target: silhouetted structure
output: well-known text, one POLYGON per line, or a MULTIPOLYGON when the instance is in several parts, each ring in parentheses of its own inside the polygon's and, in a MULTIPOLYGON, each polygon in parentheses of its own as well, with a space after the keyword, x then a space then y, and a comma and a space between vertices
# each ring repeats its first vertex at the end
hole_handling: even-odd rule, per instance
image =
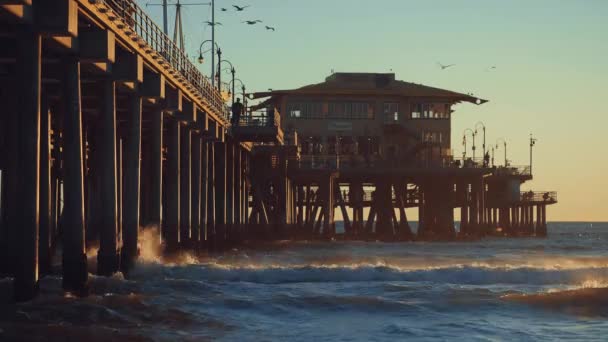
MULTIPOLYGON (((392 240, 405 240, 414 238, 404 209, 415 207, 419 210, 418 238, 447 239, 455 237, 454 208, 461 208, 460 235, 479 236, 495 233, 514 235, 546 235, 545 206, 556 202, 555 193, 544 201, 531 201, 525 196, 520 197, 520 184, 533 178, 528 167, 490 167, 489 160, 469 158, 461 161, 453 158, 450 145, 452 106, 463 101, 479 104, 486 102, 471 95, 396 80, 394 74, 357 73, 334 73, 321 83, 290 90, 277 90, 253 94, 255 98, 266 98, 258 107, 277 108, 280 113, 282 129, 298 137, 287 157, 284 150, 264 149, 265 158, 279 161, 278 170, 286 169, 287 186, 292 187, 283 195, 284 179, 279 177, 275 183, 259 185, 259 196, 269 202, 266 206, 287 214, 285 224, 296 226, 301 234, 335 236, 334 211, 339 208, 344 218, 346 235, 350 237, 392 240), (272 203, 283 203, 282 198, 296 198, 289 208, 274 208, 272 203), (538 207, 536 224, 531 216, 534 207, 538 207), (364 207, 369 208, 368 216, 364 218, 364 207), (262 193, 267 188, 273 189, 272 193, 262 193)), ((255 209, 261 207, 264 201, 257 200, 254 192, 255 209)), ((255 191, 260 179, 253 176, 252 185, 255 191)), ((255 222, 268 223, 256 217, 255 222)))

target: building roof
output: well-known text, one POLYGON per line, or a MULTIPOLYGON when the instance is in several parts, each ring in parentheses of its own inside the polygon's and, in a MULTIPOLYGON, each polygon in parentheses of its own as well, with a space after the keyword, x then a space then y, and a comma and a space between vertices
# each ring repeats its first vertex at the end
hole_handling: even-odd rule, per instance
POLYGON ((476 104, 481 104, 488 101, 478 98, 471 94, 465 94, 419 84, 396 80, 394 73, 334 73, 326 78, 325 82, 304 86, 296 89, 282 90, 270 90, 266 92, 258 92, 252 94, 254 99, 284 95, 380 95, 414 97, 434 97, 451 99, 457 102, 464 101, 476 104))

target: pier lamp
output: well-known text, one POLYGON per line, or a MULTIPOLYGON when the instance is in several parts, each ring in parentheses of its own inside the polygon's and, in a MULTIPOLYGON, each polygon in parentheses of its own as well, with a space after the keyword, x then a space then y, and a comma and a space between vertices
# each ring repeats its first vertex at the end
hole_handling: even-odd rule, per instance
POLYGON ((500 145, 499 143, 502 143, 504 147, 504 167, 506 167, 508 166, 507 159, 507 141, 503 138, 498 138, 496 142, 496 149, 499 149, 500 145))
POLYGON ((247 109, 246 101, 247 103, 246 89, 245 84, 238 78, 233 78, 233 79, 229 84, 232 88, 234 94, 235 88, 235 83, 237 80, 240 84, 242 93, 243 102, 243 105, 246 113, 247 109))
POLYGON ((532 133, 530 133, 530 173, 532 176, 532 170, 533 152, 533 148, 535 145, 537 141, 537 139, 533 137, 532 133))
POLYGON ((475 131, 469 128, 468 128, 464 130, 463 135, 463 144, 464 148, 463 157, 463 165, 464 165, 466 158, 467 146, 467 142, 466 137, 467 139, 467 133, 470 133, 472 137, 472 141, 473 143, 472 147, 473 155, 473 161, 475 157, 475 148, 476 150, 475 141, 475 135, 476 135, 475 131))
MULTIPOLYGON (((232 104, 234 104, 235 100, 235 91, 234 87, 235 73, 236 73, 235 69, 233 65, 230 61, 223 59, 225 60, 221 60, 221 58, 219 62, 220 63, 224 62, 229 64, 230 66, 230 70, 232 77, 232 79, 230 83, 229 81, 229 85, 232 84, 232 91, 231 89, 232 97, 232 104)), ((218 63, 218 70, 221 70, 220 66, 218 63)))
POLYGON ((482 157, 485 158, 486 152, 486 127, 484 123, 480 121, 476 123, 475 128, 475 134, 478 134, 478 127, 481 126, 482 128, 483 137, 483 141, 482 145, 483 153, 482 157))
MULTIPOLYGON (((215 50, 218 55, 218 60, 221 60, 221 50, 217 43, 211 40, 205 40, 200 44, 199 51, 199 55, 198 60, 199 64, 203 64, 205 60, 203 56, 206 52, 215 50), (213 45, 209 50, 203 51, 203 46, 208 42, 212 44, 213 45)), ((214 59, 215 55, 213 53, 212 55, 211 74, 212 86, 215 86, 215 81, 216 77, 215 72, 214 59)))

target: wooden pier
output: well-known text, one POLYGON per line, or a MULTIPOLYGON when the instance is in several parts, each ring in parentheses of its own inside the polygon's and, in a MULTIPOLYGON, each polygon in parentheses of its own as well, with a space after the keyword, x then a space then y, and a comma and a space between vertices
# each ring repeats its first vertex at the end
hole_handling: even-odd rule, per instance
POLYGON ((40 277, 53 272, 52 261, 56 251, 60 251, 64 290, 86 296, 88 277, 86 248, 98 242, 97 273, 106 277, 122 270, 128 275, 138 255, 138 235, 143 227, 158 227, 166 254, 181 250, 220 251, 244 239, 335 238, 335 211, 339 209, 345 222, 345 238, 405 241, 415 238, 440 239, 455 238, 454 208, 462 208, 461 236, 481 236, 491 234, 546 235, 546 206, 557 202, 555 193, 520 193, 518 185, 532 177, 521 168, 460 167, 447 159, 444 164, 412 165, 380 160, 356 160, 328 154, 315 160, 301 157, 296 133, 284 134, 279 110, 272 106, 248 113, 232 128, 229 123, 229 110, 220 93, 180 50, 132 0, 0 0, 0 175, 0 274, 13 277, 16 300, 29 300, 36 295, 40 277), (410 228, 405 208, 419 209, 420 219, 417 237, 410 228))

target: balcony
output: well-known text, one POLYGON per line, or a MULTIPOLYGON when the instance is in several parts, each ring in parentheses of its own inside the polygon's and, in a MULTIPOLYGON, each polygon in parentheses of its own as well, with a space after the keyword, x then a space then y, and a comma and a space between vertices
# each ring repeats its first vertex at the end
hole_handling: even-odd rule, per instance
POLYGON ((527 191, 520 193, 520 198, 519 202, 522 204, 546 204, 548 205, 557 203, 557 192, 553 191, 527 191))
POLYGON ((269 107, 250 112, 241 117, 237 125, 233 125, 231 129, 231 133, 234 138, 239 141, 269 143, 276 143, 280 145, 284 144, 284 134, 281 128, 280 113, 275 109, 277 108, 269 107))

